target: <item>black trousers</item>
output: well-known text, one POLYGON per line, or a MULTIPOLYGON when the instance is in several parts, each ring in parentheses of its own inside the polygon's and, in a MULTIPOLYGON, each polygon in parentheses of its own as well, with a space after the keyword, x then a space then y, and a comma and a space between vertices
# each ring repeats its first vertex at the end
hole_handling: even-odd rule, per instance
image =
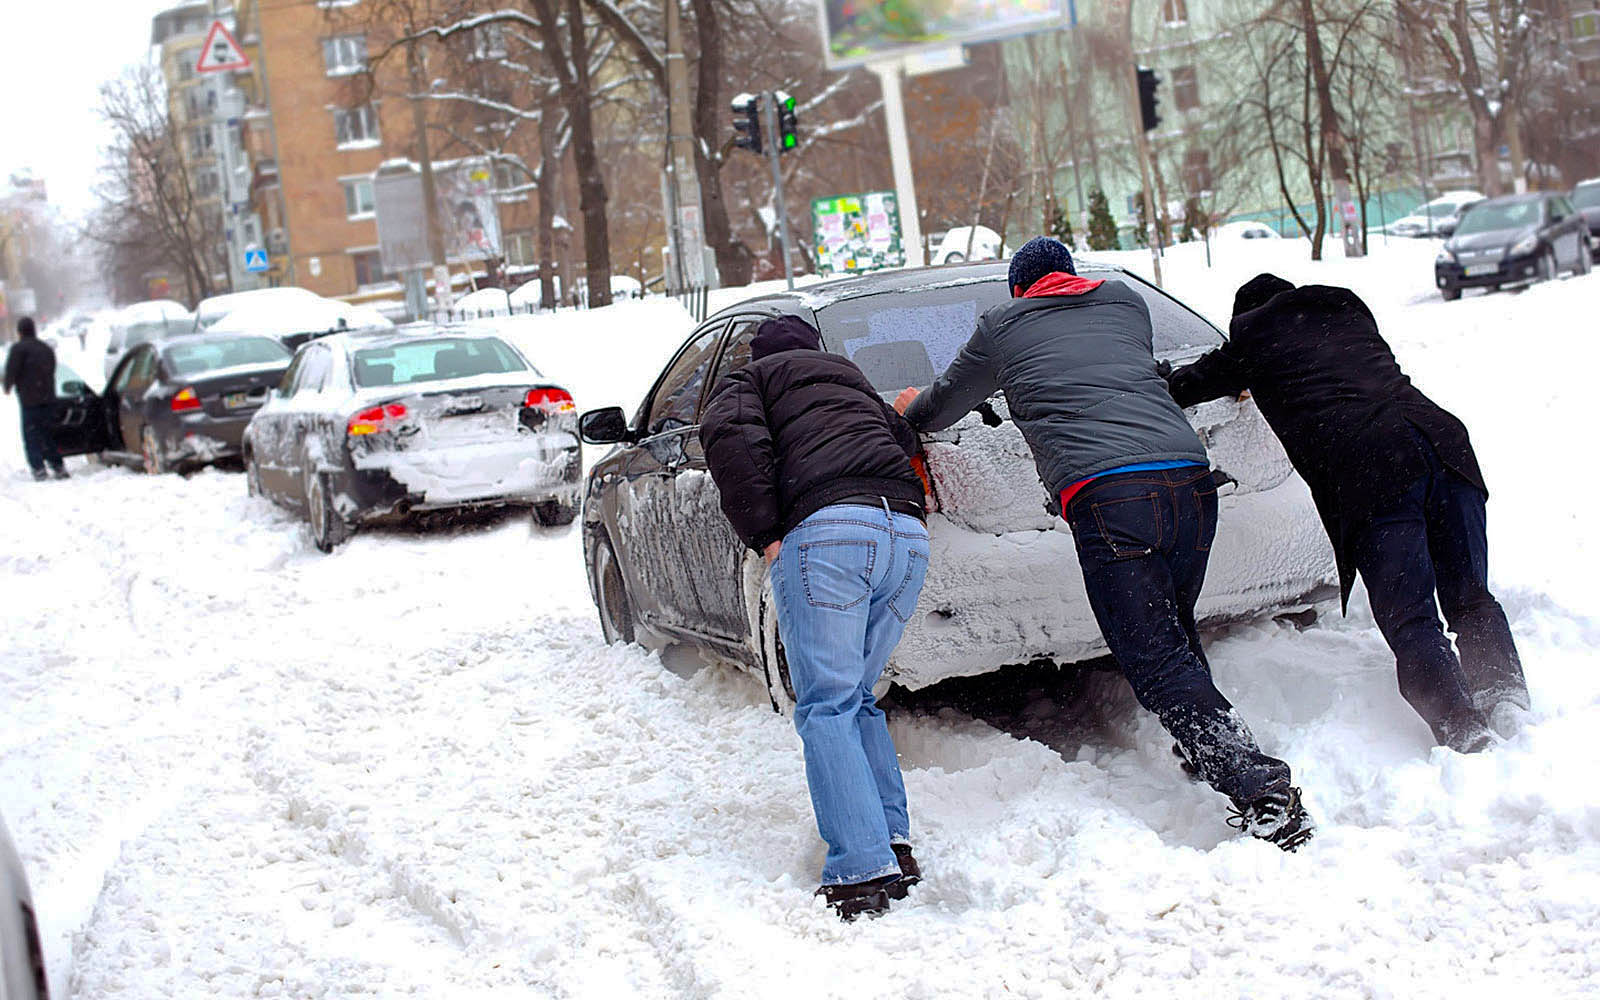
POLYGON ((1429 444, 1419 435, 1419 445, 1429 458, 1429 469, 1398 502, 1383 510, 1356 531, 1353 558, 1367 589, 1377 625, 1396 656, 1399 691, 1444 743, 1463 726, 1484 725, 1484 715, 1502 701, 1528 708, 1529 698, 1520 661, 1505 613, 1487 586, 1486 495, 1442 465, 1429 444), (1459 659, 1438 617, 1441 609, 1459 648, 1459 659))
POLYGON ((1074 496, 1064 511, 1073 530, 1089 602, 1108 645, 1142 706, 1156 715, 1200 774, 1215 789, 1242 804, 1289 783, 1289 765, 1262 752, 1249 729, 1214 683, 1195 623, 1194 610, 1201 591, 1217 524, 1217 494, 1208 468, 1193 466, 1174 469, 1113 474, 1094 481, 1074 496))
POLYGON ((42 405, 21 407, 21 425, 26 461, 36 474, 44 471, 48 463, 49 468, 60 471, 63 467, 63 461, 54 439, 55 411, 54 404, 47 403, 42 405))

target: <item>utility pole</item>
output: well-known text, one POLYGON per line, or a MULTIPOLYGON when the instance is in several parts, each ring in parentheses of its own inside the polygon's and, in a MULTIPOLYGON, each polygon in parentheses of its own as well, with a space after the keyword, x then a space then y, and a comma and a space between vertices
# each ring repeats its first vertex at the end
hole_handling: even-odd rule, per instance
POLYGON ((790 240, 779 158, 781 151, 778 106, 778 96, 770 91, 766 96, 766 130, 770 140, 767 146, 767 153, 773 174, 775 197, 775 208, 784 276, 789 290, 794 289, 790 252, 790 240))
POLYGON ((423 96, 427 89, 425 75, 416 39, 407 43, 407 69, 412 93, 410 99, 413 128, 419 165, 429 256, 432 262, 435 285, 435 300, 437 308, 448 311, 453 300, 453 292, 437 201, 435 180, 428 139, 426 119, 422 104, 423 96))
POLYGON ((678 0, 663 0, 666 43, 665 65, 668 103, 668 135, 665 170, 669 217, 668 226, 679 289, 709 285, 705 254, 702 207, 694 153, 695 138, 692 131, 686 61, 682 47, 681 17, 678 0))
POLYGON ((922 267, 926 261, 921 232, 901 88, 904 62, 897 60, 889 63, 875 63, 867 67, 880 78, 897 200, 907 267, 922 267))

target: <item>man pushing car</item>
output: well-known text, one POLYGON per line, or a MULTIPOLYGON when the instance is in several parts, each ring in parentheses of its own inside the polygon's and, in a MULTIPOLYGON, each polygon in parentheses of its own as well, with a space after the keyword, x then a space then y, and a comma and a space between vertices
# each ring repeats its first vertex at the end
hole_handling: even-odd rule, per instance
POLYGON ((912 428, 886 404, 851 360, 821 350, 819 331, 797 316, 764 320, 751 343, 752 361, 717 384, 701 420, 700 437, 724 513, 742 541, 767 559, 778 621, 796 699, 795 724, 803 744, 806 772, 819 833, 828 846, 819 892, 843 919, 882 912, 921 877, 911 846, 906 794, 893 742, 872 691, 916 606, 928 564, 929 540, 924 522, 922 482, 909 461, 919 447, 912 428))
POLYGON ((1149 310, 1140 296, 1121 282, 1080 279, 1065 245, 1043 236, 1026 243, 1012 259, 1007 282, 1014 298, 985 312, 969 342, 928 389, 903 391, 895 405, 918 431, 941 431, 1001 389, 1013 418, 1032 451, 1039 474, 1073 531, 1088 600, 1108 646, 1143 706, 1157 716, 1196 773, 1234 803, 1233 826, 1292 852, 1315 831, 1285 763, 1262 752, 1248 727, 1213 683, 1193 617, 1217 524, 1217 497, 1204 447, 1157 372, 1149 310))

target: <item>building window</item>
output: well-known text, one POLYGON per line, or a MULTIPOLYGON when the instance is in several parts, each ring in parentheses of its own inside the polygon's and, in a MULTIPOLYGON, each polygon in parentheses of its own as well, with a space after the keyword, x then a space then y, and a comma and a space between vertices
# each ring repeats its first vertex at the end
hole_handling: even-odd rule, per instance
POLYGON ((214 150, 214 135, 211 127, 202 125, 190 129, 188 133, 188 144, 191 159, 210 155, 214 150))
POLYGON ((1212 177, 1209 160, 1209 151, 1201 148, 1191 148, 1185 152, 1183 166, 1183 181, 1185 189, 1190 195, 1197 195, 1212 188, 1212 177))
POLYGON ((500 23, 488 23, 480 26, 473 31, 473 57, 481 60, 500 59, 507 57, 507 49, 504 25, 500 23))
POLYGON ((1192 65, 1178 66, 1172 72, 1175 103, 1178 110, 1186 111, 1198 108, 1200 104, 1196 68, 1192 65))
POLYGON ((196 66, 200 56, 200 48, 196 47, 182 50, 176 55, 178 80, 183 83, 197 78, 196 66))
POLYGON ((521 164, 507 160, 496 160, 493 165, 494 189, 504 198, 515 200, 526 199, 526 192, 506 194, 528 184, 531 179, 521 164))
POLYGON ((365 178, 343 180, 342 183, 346 204, 347 216, 353 219, 373 216, 375 209, 375 205, 372 180, 365 178))
POLYGON ((220 178, 216 169, 204 168, 195 171, 193 175, 193 185, 195 198, 208 198, 216 196, 220 190, 220 178))
POLYGON ((1572 19, 1572 34, 1575 39, 1585 39, 1600 36, 1600 11, 1593 11, 1574 15, 1572 19))
POLYGON ((1587 85, 1600 85, 1600 59, 1587 59, 1581 61, 1578 66, 1580 79, 1587 85))
POLYGON ((507 266, 517 268, 532 267, 536 265, 536 255, 534 234, 530 231, 519 231, 506 234, 505 240, 505 261, 507 266))
POLYGON ((391 280, 391 276, 383 272, 380 251, 373 250, 351 253, 350 255, 355 269, 356 284, 360 287, 375 285, 391 280))
POLYGON ((1165 23, 1171 26, 1186 24, 1188 20, 1186 0, 1163 0, 1163 19, 1165 23))
POLYGON ((349 75, 365 70, 367 66, 367 47, 365 34, 348 34, 323 39, 322 44, 326 75, 331 76, 349 75))
POLYGON ((349 109, 335 109, 334 114, 337 144, 341 147, 364 145, 376 145, 379 140, 378 118, 374 106, 369 104, 349 109))

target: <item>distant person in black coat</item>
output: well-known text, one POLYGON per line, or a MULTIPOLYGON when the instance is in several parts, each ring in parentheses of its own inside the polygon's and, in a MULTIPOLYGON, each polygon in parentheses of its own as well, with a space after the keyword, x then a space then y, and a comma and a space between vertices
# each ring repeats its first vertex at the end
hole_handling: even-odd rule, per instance
POLYGON ((1368 307, 1349 289, 1314 285, 1301 287, 1264 273, 1238 289, 1228 343, 1169 376, 1170 390, 1181 406, 1249 391, 1309 487, 1335 552, 1345 605, 1357 571, 1366 583, 1375 620, 1396 656, 1400 692, 1432 729, 1439 743, 1465 753, 1490 745, 1489 721, 1506 733, 1530 704, 1526 684, 1505 614, 1487 586, 1486 487, 1464 424, 1419 391, 1402 371, 1368 307), (1436 614, 1435 595, 1461 648, 1458 660, 1436 614))
POLYGON ((31 317, 22 317, 17 324, 18 341, 9 349, 4 376, 4 391, 9 394, 15 388, 21 407, 21 426, 26 459, 36 480, 47 479, 46 466, 59 480, 69 477, 54 440, 55 380, 56 359, 52 347, 38 339, 34 322, 31 317))

